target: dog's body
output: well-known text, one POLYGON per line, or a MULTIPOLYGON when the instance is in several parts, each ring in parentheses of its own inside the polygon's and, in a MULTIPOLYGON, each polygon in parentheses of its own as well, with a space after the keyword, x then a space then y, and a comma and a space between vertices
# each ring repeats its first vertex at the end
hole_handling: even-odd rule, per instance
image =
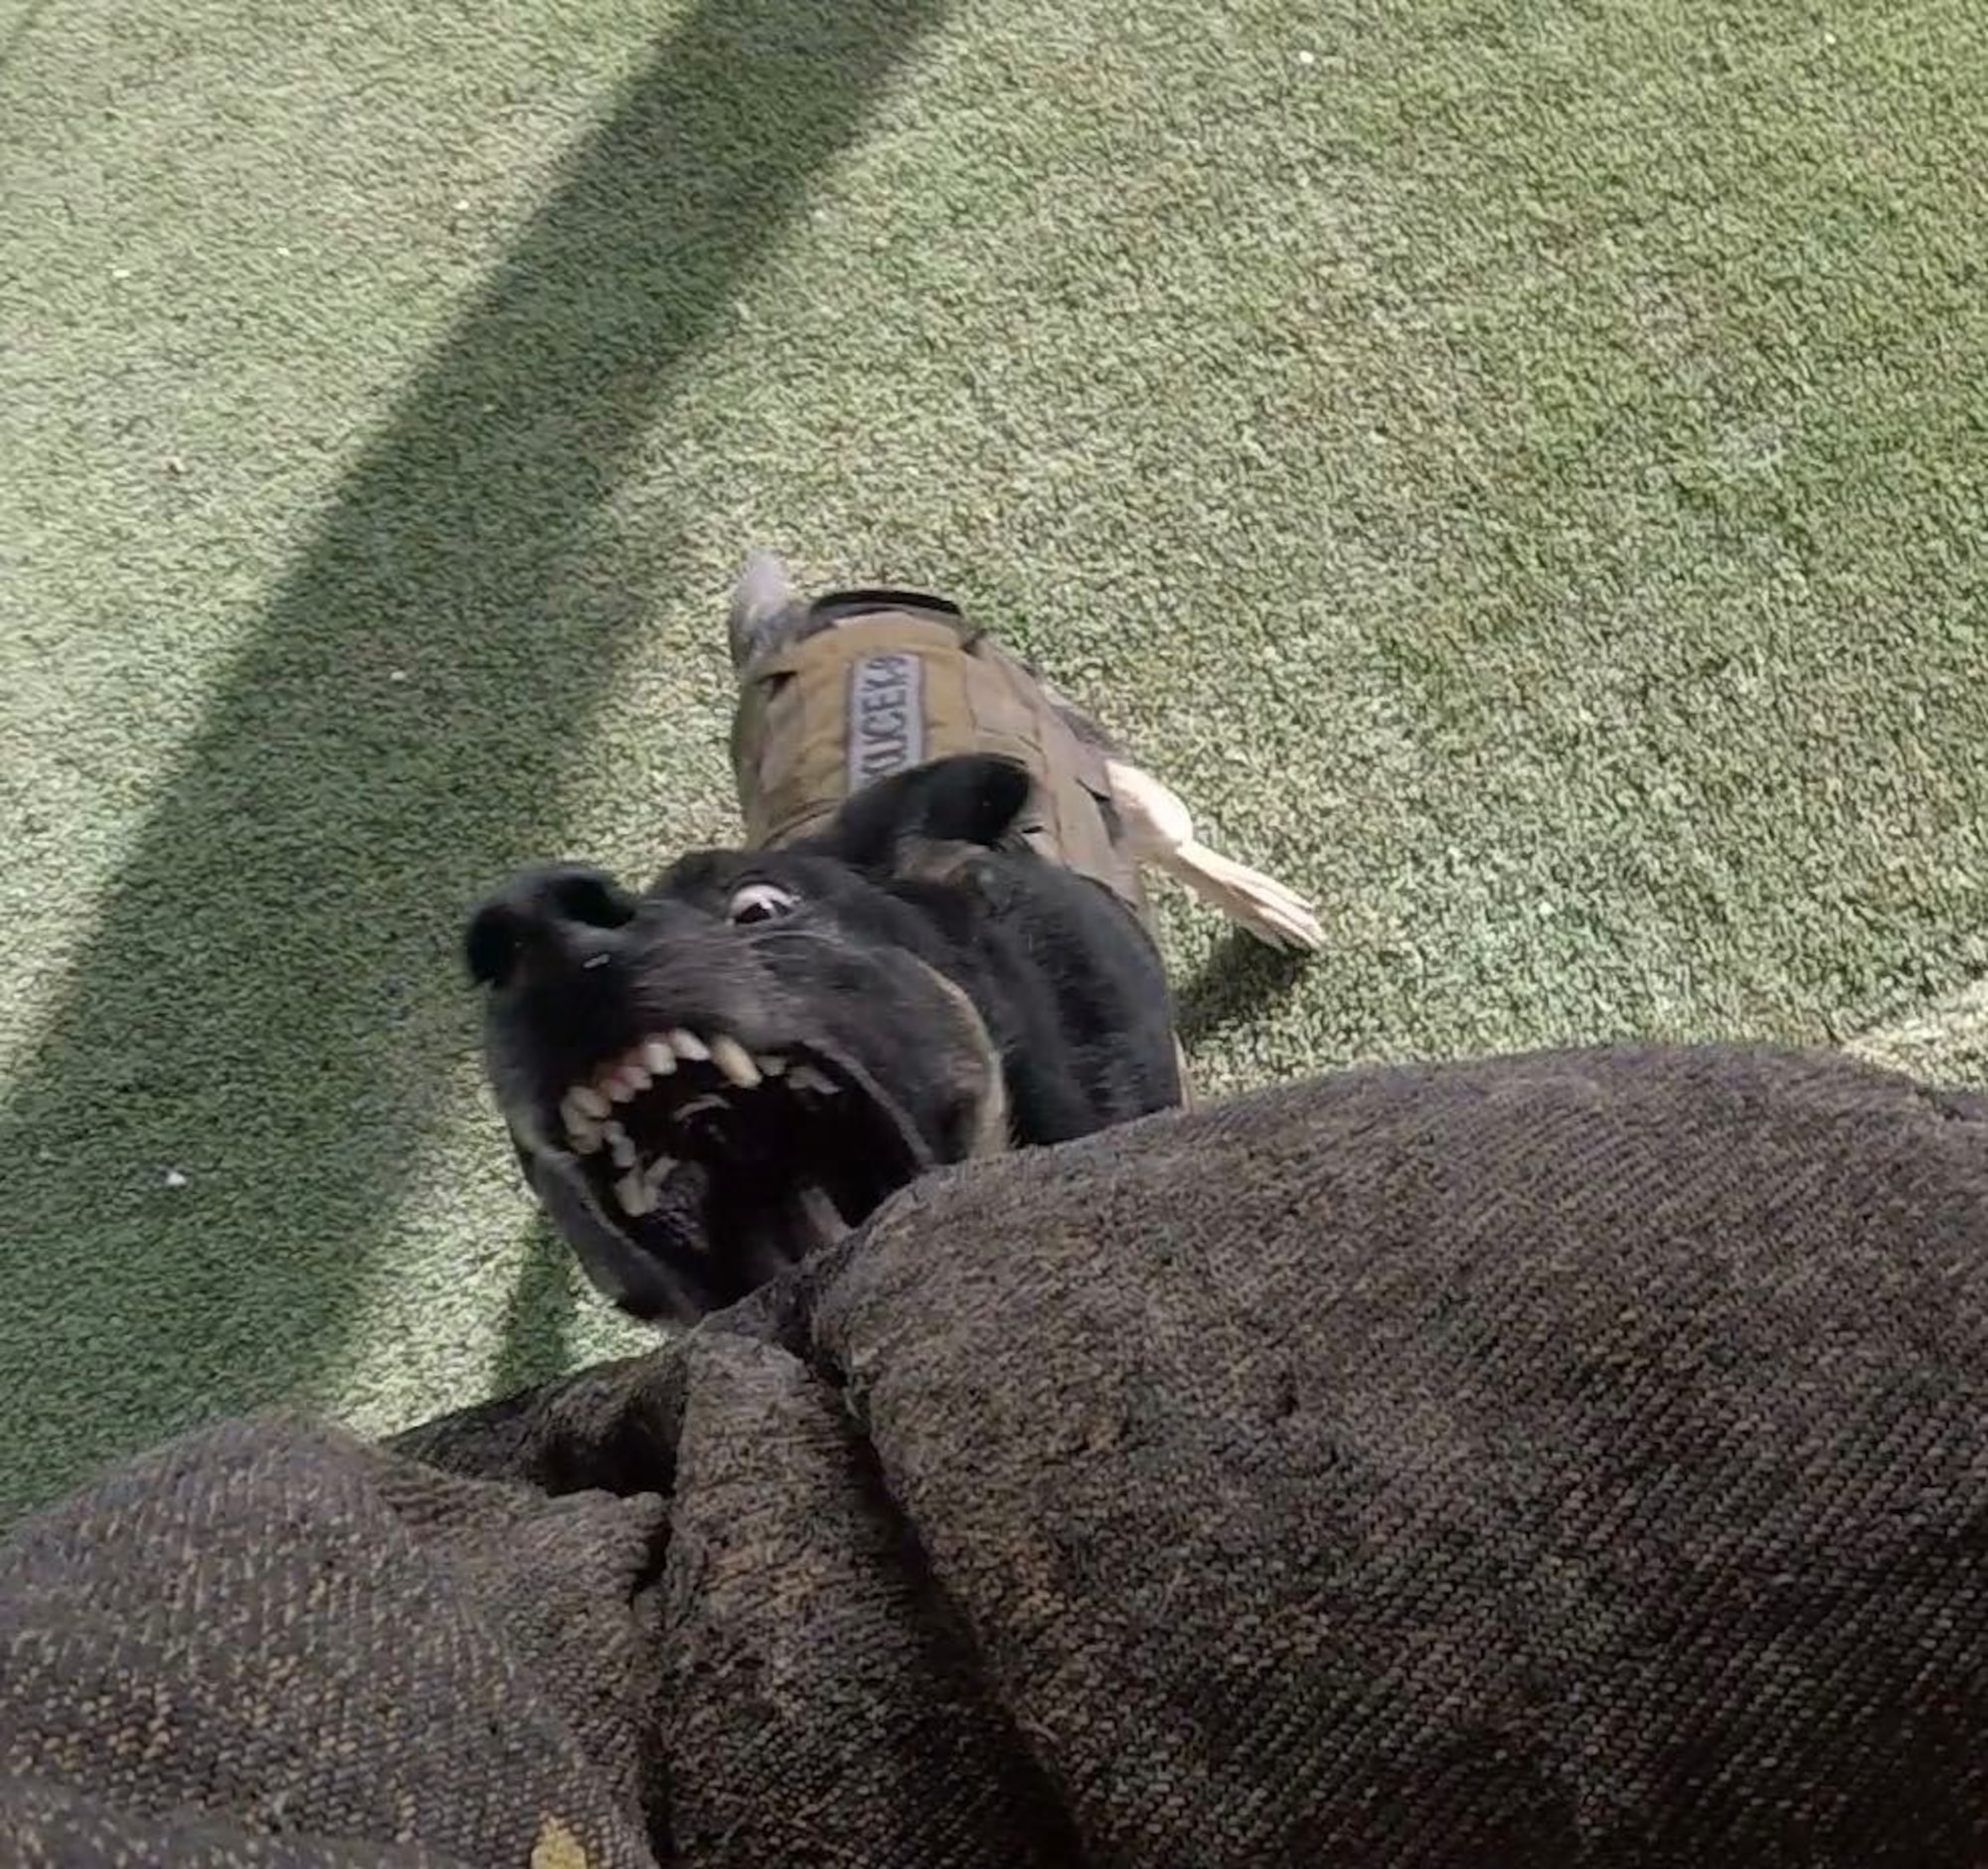
POLYGON ((490 1071, 528 1180, 599 1288, 626 1311, 680 1321, 743 1295, 931 1165, 1014 1145, 1059 1142, 1179 1104, 1186 1095, 1170 1000, 1140 876, 1146 863, 1165 867, 1268 941, 1315 946, 1319 928, 1294 894, 1195 842, 1185 808, 1083 715, 940 599, 900 592, 844 592, 804 603, 772 560, 754 560, 735 595, 730 633, 742 691, 732 744, 748 843, 685 856, 638 899, 594 871, 564 866, 523 872, 476 912, 467 940, 471 970, 488 991, 490 1071))

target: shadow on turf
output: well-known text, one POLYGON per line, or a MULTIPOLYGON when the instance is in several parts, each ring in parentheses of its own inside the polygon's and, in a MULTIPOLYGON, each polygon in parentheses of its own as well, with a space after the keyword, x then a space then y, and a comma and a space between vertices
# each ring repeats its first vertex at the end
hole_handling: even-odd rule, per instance
POLYGON ((1182 1040, 1190 1048, 1198 1047, 1236 1026, 1258 1017, 1266 1007, 1287 996, 1303 977, 1309 960, 1304 954, 1272 948, 1240 930, 1230 929, 1195 975, 1177 994, 1176 1020, 1182 1040))
MULTIPOLYGON (((13 1214, 38 1220, 8 1256, 5 1333, 40 1360, 0 1427, 0 1519, 93 1464, 186 1424, 304 1388, 337 1367, 353 1315, 469 1033, 454 941, 463 904, 548 835, 551 786, 641 612, 607 578, 571 575, 633 444, 820 168, 853 140, 878 89, 941 10, 940 0, 821 7, 794 0, 705 0, 627 89, 360 463, 216 693, 177 772, 104 900, 60 1009, 0 1111, 13 1214)), ((521 1330, 563 1328, 534 1300, 513 1306, 521 1330)), ((667 562, 672 542, 643 539, 644 563, 667 562)))
MULTIPOLYGON (((529 1229, 520 1247, 521 1261, 500 1330, 499 1346, 488 1389, 492 1398, 504 1398, 561 1375, 573 1360, 572 1331, 576 1315, 571 1250, 548 1222, 541 1219, 529 1229)), ((463 1398, 465 1405, 483 1398, 463 1398)))

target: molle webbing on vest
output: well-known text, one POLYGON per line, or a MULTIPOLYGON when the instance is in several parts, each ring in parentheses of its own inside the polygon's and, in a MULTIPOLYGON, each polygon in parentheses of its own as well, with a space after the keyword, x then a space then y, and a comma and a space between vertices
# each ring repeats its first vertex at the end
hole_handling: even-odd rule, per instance
POLYGON ((976 751, 1007 755, 1032 771, 1037 786, 1021 832, 1045 858, 1102 884, 1144 922, 1148 911, 1136 866, 1110 837, 1103 756, 1077 736, 1025 666, 954 615, 894 602, 893 607, 852 614, 753 664, 745 674, 731 748, 748 842, 757 847, 787 844, 821 829, 846 798, 863 785, 934 759, 976 751))

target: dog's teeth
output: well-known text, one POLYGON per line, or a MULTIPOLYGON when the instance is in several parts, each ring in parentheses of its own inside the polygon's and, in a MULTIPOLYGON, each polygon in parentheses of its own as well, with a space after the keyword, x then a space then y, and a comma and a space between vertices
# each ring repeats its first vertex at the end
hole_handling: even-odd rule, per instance
POLYGON ((591 1085, 575 1086, 570 1093, 570 1101, 584 1115, 598 1121, 606 1118, 609 1112, 609 1100, 591 1085))
POLYGON ((810 1091, 823 1096, 834 1096, 839 1094, 839 1087, 814 1067, 806 1063, 792 1065, 787 1075, 787 1083, 796 1090, 810 1091))
POLYGON ((674 1169, 676 1165, 675 1159, 668 1156, 658 1156, 642 1170, 643 1179, 652 1189, 657 1187, 674 1169))
POLYGON ((607 1096, 613 1104, 620 1104, 631 1101, 635 1094, 635 1086, 621 1073, 617 1071, 604 1077, 601 1082, 607 1096))
POLYGON ((709 1046, 711 1062, 722 1075, 737 1088, 746 1091, 755 1087, 762 1081, 760 1071, 744 1047, 730 1035, 720 1035, 710 1039, 709 1046))
POLYGON ((634 1143, 623 1126, 617 1121, 610 1120, 603 1125, 603 1132, 614 1165, 625 1170, 636 1165, 637 1153, 634 1143))
POLYGON ((630 1218, 639 1218, 652 1211, 658 1203, 655 1192, 638 1171, 631 1170, 616 1181, 614 1187, 617 1203, 630 1218))
POLYGON ((708 1110, 725 1112, 731 1107, 723 1096, 713 1093, 693 1098, 678 1107, 674 1114, 679 1123, 687 1121, 692 1117, 708 1110))
POLYGON ((621 1066, 618 1075, 622 1081, 629 1085, 633 1093, 640 1094, 650 1089, 654 1083, 653 1075, 632 1055, 621 1066))
POLYGON ((670 1076, 677 1069, 677 1056, 669 1044, 660 1038, 651 1038, 642 1045, 640 1052, 641 1065, 654 1077, 670 1076))
POLYGON ((768 1078, 780 1078, 788 1071, 788 1060, 782 1055, 769 1053, 756 1055, 755 1061, 763 1077, 768 1078))
POLYGON ((695 1034, 685 1030, 672 1030, 665 1036, 677 1056, 688 1062, 708 1062, 711 1055, 704 1041, 695 1034))
POLYGON ((559 1112, 563 1127, 578 1152, 584 1154, 595 1152, 601 1145, 601 1131, 598 1124, 580 1106, 574 1095, 570 1093, 561 1103, 559 1112))

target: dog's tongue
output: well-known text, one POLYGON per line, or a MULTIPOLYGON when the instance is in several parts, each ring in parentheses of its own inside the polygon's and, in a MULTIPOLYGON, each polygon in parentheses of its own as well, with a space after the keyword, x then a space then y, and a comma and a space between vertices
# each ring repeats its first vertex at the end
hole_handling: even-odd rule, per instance
POLYGON ((817 1183, 803 1180, 791 1189, 777 1211, 776 1227, 780 1237, 776 1253, 785 1264, 795 1264, 817 1251, 837 1243, 850 1231, 849 1225, 827 1192, 817 1183))
POLYGON ((818 1249, 838 1243, 850 1228, 826 1191, 814 1182, 804 1181, 784 1189, 779 1197, 745 1213, 735 1212, 730 1229, 742 1258, 738 1269, 752 1285, 769 1283, 818 1249))
POLYGON ((811 1252, 838 1243, 850 1230, 850 1226, 826 1191, 817 1184, 808 1182, 796 1187, 793 1201, 797 1237, 806 1240, 805 1251, 811 1252))

